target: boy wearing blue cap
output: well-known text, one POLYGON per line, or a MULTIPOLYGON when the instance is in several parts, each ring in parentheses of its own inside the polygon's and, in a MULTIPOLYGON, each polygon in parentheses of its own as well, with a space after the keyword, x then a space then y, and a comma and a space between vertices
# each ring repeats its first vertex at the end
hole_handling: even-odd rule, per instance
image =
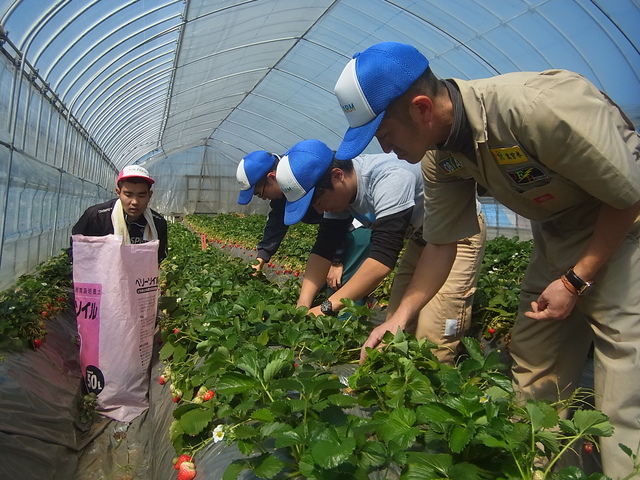
POLYGON ((422 162, 425 179, 425 209, 424 237, 428 242, 415 277, 394 316, 373 331, 363 348, 376 346, 386 331, 404 327, 410 317, 434 296, 447 277, 456 255, 455 242, 480 230, 473 209, 477 186, 485 189, 508 208, 532 220, 534 251, 522 284, 521 302, 511 341, 514 384, 524 397, 556 399, 569 397, 578 384, 592 341, 595 347, 595 375, 596 407, 608 415, 615 428, 614 436, 601 440, 604 473, 613 478, 626 476, 633 469, 632 461, 618 446, 619 442, 636 451, 640 443, 640 294, 640 138, 629 120, 611 99, 578 74, 561 70, 511 73, 481 80, 436 79, 427 60, 415 47, 395 42, 382 42, 358 54, 345 67, 334 90, 350 125, 336 158, 349 158, 360 153, 375 136, 386 153, 392 151, 410 163, 422 162))
MULTIPOLYGON (((290 226, 284 222, 285 210, 285 198, 276 180, 276 170, 281 157, 277 155, 260 150, 249 153, 241 160, 237 168, 236 175, 240 188, 238 204, 245 205, 249 203, 254 196, 270 201, 270 209, 261 240, 257 246, 257 264, 251 266, 259 272, 277 251, 290 226)), ((332 267, 326 278, 326 282, 329 288, 336 289, 346 280, 366 257, 366 252, 370 232, 366 229, 352 229, 352 218, 342 218, 335 220, 327 220, 332 229, 351 231, 345 243, 338 248, 332 259, 332 267)), ((320 224, 323 220, 323 216, 310 207, 301 217, 301 221, 310 224, 320 224)))
MULTIPOLYGON (((421 235, 424 209, 422 176, 420 166, 399 162, 394 154, 366 155, 343 161, 335 160, 332 151, 323 143, 317 140, 306 140, 295 145, 282 157, 276 176, 278 182, 287 199, 285 210, 285 223, 293 224, 300 220, 310 206, 325 214, 325 218, 353 217, 372 229, 370 255, 347 282, 318 307, 311 309, 311 313, 333 315, 343 307, 342 298, 358 300, 369 294, 394 268, 406 239, 406 247, 394 279, 387 314, 392 314, 414 272, 415 266, 425 245, 421 235)), ((426 338, 440 346, 434 351, 441 361, 454 364, 461 338, 469 330, 473 301, 486 232, 459 241, 457 262, 448 280, 435 299, 417 315, 412 329, 418 338, 426 338)), ((321 248, 315 248, 308 260, 298 305, 311 307, 328 269, 332 252, 342 233, 328 230, 321 225, 318 235, 321 248)))

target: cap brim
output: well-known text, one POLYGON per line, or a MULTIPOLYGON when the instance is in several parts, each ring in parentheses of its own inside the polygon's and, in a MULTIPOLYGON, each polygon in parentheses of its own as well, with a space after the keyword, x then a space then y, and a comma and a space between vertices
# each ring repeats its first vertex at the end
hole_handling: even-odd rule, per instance
POLYGON ((249 189, 245 190, 240 190, 239 196, 238 199, 238 204, 243 205, 249 204, 252 199, 255 190, 255 186, 251 186, 249 189))
POLYGON ((138 175, 127 175, 129 176, 124 176, 117 179, 117 182, 125 181, 133 178, 137 178, 149 182, 149 183, 154 185, 155 181, 149 177, 142 176, 138 175))
POLYGON ((314 187, 297 201, 293 202, 286 201, 284 220, 285 225, 294 225, 302 220, 309 208, 316 187, 314 187))
POLYGON ((364 149, 369 145, 374 137, 384 116, 384 111, 378 115, 378 116, 368 123, 361 126, 353 128, 351 126, 346 132, 342 142, 335 155, 336 159, 341 160, 350 160, 361 154, 364 149))

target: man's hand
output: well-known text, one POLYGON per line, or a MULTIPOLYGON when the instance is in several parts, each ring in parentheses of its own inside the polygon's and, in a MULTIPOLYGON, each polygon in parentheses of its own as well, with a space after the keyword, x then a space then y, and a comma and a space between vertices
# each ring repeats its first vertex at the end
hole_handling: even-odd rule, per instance
POLYGON ((389 331, 395 334, 399 329, 404 331, 404 325, 396 320, 395 321, 392 315, 392 318, 386 320, 385 322, 373 329, 367 340, 361 348, 359 364, 362 365, 367 357, 366 348, 375 348, 379 346, 385 333, 389 331))
POLYGON ((257 258, 258 262, 257 264, 252 264, 251 267, 257 272, 253 275, 257 275, 257 273, 263 270, 265 262, 265 260, 261 258, 257 258))
POLYGON ((333 264, 330 268, 326 278, 327 285, 334 290, 338 290, 342 285, 342 276, 344 268, 342 264, 337 266, 333 264))
POLYGON ((315 307, 308 310, 308 314, 314 314, 312 315, 319 316, 324 314, 322 313, 319 305, 315 307))
POLYGON ((532 311, 525 312, 525 316, 532 319, 540 321, 555 321, 564 319, 570 314, 576 303, 578 296, 568 290, 563 284, 562 280, 558 279, 550 284, 542 293, 536 302, 531 302, 532 311))

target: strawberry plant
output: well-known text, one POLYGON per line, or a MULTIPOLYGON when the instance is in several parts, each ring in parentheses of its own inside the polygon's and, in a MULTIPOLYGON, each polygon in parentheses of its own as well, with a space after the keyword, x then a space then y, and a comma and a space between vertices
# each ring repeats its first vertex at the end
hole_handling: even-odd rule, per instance
POLYGON ((518 237, 509 238, 502 236, 487 241, 476 292, 474 296, 473 319, 473 329, 483 336, 488 339, 498 337, 508 336, 510 330, 514 323, 519 302, 520 284, 525 271, 528 264, 533 244, 532 240, 520 241, 518 237))
POLYGON ((21 276, 13 287, 4 291, 0 292, 0 348, 19 350, 31 344, 37 348, 41 345, 46 334, 46 322, 59 313, 68 305, 68 292, 72 285, 71 262, 65 252, 39 265, 35 273, 21 276))
POLYGON ((370 350, 368 360, 346 380, 335 373, 347 364, 357 362, 360 347, 370 330, 368 308, 348 304, 346 318, 308 316, 305 308, 294 308, 299 286, 294 280, 277 289, 237 259, 230 259, 217 249, 200 250, 197 237, 175 225, 177 240, 164 267, 164 286, 161 357, 167 365, 162 373, 178 400, 169 434, 176 451, 192 456, 211 443, 234 444, 245 457, 235 460, 224 473, 224 480, 236 479, 247 469, 259 478, 368 478, 371 473, 400 475, 401 479, 436 478, 467 479, 605 479, 601 474, 588 476, 576 469, 553 471, 559 457, 576 446, 581 437, 596 446, 597 437, 611 434, 611 426, 602 412, 578 409, 569 420, 561 420, 559 412, 582 401, 579 392, 567 402, 552 404, 545 402, 517 403, 508 377, 495 352, 484 355, 478 341, 465 339, 467 355, 455 368, 440 364, 430 350, 434 345, 402 333, 386 335, 383 350, 370 350), (546 467, 537 467, 543 459, 546 467))

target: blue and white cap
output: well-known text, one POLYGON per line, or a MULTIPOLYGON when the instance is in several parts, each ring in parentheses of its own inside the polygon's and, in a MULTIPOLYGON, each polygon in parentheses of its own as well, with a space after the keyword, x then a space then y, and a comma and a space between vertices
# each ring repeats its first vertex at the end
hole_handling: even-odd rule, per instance
POLYGON ((299 222, 305 215, 310 205, 315 190, 315 186, 330 166, 333 159, 333 153, 329 147, 319 140, 306 140, 298 143, 289 149, 281 159, 276 172, 276 179, 286 198, 284 223, 289 226, 299 222))
POLYGON ((259 150, 250 153, 243 158, 238 165, 236 173, 236 177, 241 189, 238 200, 238 204, 245 205, 251 201, 255 190, 255 185, 271 171, 278 157, 263 150, 259 150))
POLYGON ((360 53, 356 53, 343 70, 334 88, 334 92, 347 119, 349 127, 339 148, 336 153, 336 158, 340 160, 352 159, 360 154, 372 140, 383 118, 385 111, 393 101, 404 93, 428 69, 429 61, 415 47, 397 42, 383 42, 372 46, 360 53))

